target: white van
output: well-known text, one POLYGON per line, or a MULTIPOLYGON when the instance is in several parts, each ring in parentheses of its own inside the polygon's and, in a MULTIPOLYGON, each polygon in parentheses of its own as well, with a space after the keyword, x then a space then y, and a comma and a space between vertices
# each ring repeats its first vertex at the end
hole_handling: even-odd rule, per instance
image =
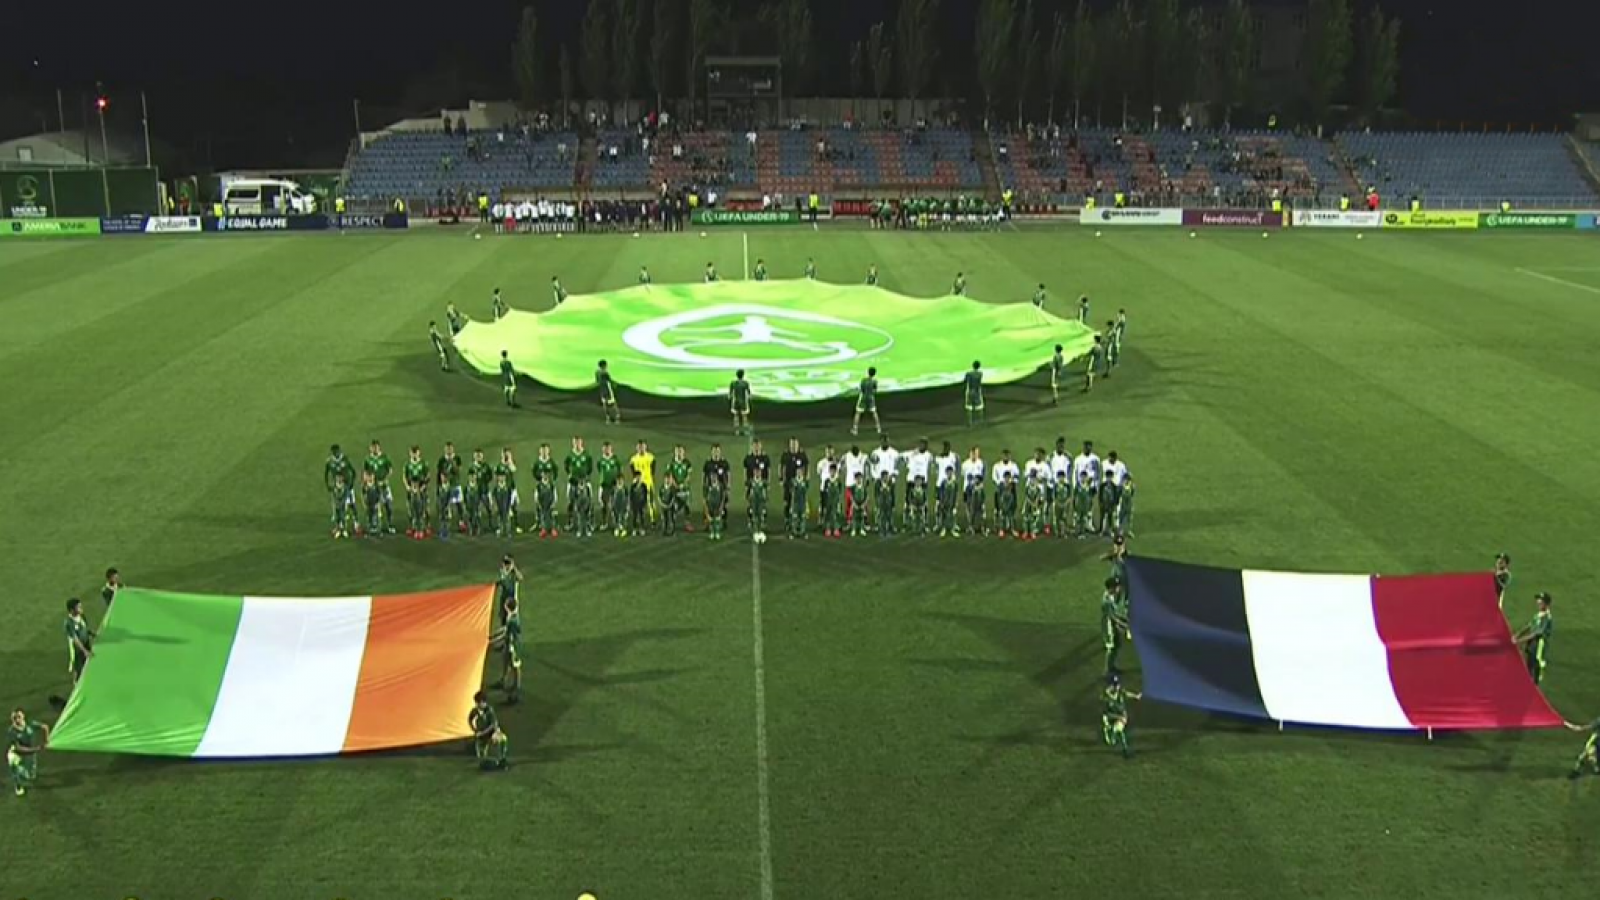
POLYGON ((238 179, 224 185, 223 205, 227 215, 302 215, 316 213, 316 197, 303 191, 298 184, 291 181, 267 179, 238 179))

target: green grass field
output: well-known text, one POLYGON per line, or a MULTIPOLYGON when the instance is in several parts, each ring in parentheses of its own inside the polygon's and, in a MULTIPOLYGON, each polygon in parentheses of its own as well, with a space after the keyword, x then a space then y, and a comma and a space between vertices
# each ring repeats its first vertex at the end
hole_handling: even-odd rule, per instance
MULTIPOLYGON (((978 300, 1021 302, 1042 279, 1064 317, 1081 291, 1094 297, 1096 318, 1129 309, 1128 352, 1116 377, 1052 409, 1043 377, 991 392, 989 426, 966 432, 954 391, 885 397, 886 426, 900 444, 920 436, 1022 451, 1060 435, 1120 451, 1140 480, 1137 553, 1224 565, 1387 573, 1485 569, 1500 549, 1515 557, 1514 624, 1527 619, 1536 589, 1557 597, 1549 696, 1570 719, 1600 715, 1594 511, 1600 498, 1600 248, 1594 236, 1246 234, 1033 229, 990 235, 907 235, 827 228, 679 236, 468 239, 462 234, 0 242, 0 549, 0 701, 51 719, 47 696, 65 691, 61 604, 80 593, 98 618, 99 573, 116 564, 133 584, 203 592, 357 595, 490 581, 504 543, 329 540, 320 468, 329 443, 404 445, 516 446, 524 466, 542 439, 562 450, 569 436, 688 444, 697 461, 713 439, 734 443, 720 403, 675 405, 624 394, 625 426, 606 429, 591 398, 524 387, 522 410, 506 411, 493 382, 438 371, 425 332, 449 299, 480 319, 497 284, 517 308, 545 307, 554 273, 575 293, 630 284, 643 261, 660 282, 697 280, 708 258, 730 276, 758 254, 783 278, 815 256, 822 278, 854 282, 876 261, 886 287, 912 294, 941 294, 961 268, 978 300)), ((696 537, 513 543, 531 582, 526 700, 501 712, 517 764, 505 775, 481 775, 458 747, 302 762, 198 763, 47 753, 38 791, 0 799, 0 898, 571 898, 589 888, 603 899, 1072 897, 1539 897, 1591 889, 1600 871, 1600 779, 1564 779, 1581 739, 1566 732, 1442 737, 1438 740, 1256 725, 1149 704, 1135 710, 1135 759, 1127 763, 1098 743, 1098 543, 905 540, 712 543, 696 537), (758 744, 758 684, 764 701, 764 767, 758 744)), ((819 445, 847 438, 850 403, 757 410, 761 434, 819 445)))

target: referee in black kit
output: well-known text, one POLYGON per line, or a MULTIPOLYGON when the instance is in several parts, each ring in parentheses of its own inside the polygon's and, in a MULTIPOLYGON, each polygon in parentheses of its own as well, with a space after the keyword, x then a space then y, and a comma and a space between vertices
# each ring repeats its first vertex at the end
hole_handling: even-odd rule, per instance
POLYGON ((791 519, 793 502, 792 489, 797 476, 802 473, 809 473, 809 457, 802 448, 798 438, 790 437, 787 449, 781 456, 780 463, 784 504, 784 515, 786 523, 791 519))

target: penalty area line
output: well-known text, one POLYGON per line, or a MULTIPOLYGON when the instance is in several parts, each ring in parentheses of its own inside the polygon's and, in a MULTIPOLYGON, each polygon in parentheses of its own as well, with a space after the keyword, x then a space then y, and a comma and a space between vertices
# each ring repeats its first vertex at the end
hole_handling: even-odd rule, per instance
POLYGON ((1600 287, 1581 283, 1549 275, 1529 269, 1518 267, 1513 271, 1551 283, 1594 294, 1600 295, 1600 287))

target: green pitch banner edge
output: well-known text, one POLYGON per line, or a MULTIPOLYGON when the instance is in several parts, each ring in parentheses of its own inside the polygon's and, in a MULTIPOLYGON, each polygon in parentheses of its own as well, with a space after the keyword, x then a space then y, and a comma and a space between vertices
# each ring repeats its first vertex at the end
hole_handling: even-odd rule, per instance
POLYGON ((214 709, 242 613, 243 597, 199 595, 126 588, 120 590, 94 647, 94 653, 50 740, 53 749, 186 757, 197 751, 214 709))

